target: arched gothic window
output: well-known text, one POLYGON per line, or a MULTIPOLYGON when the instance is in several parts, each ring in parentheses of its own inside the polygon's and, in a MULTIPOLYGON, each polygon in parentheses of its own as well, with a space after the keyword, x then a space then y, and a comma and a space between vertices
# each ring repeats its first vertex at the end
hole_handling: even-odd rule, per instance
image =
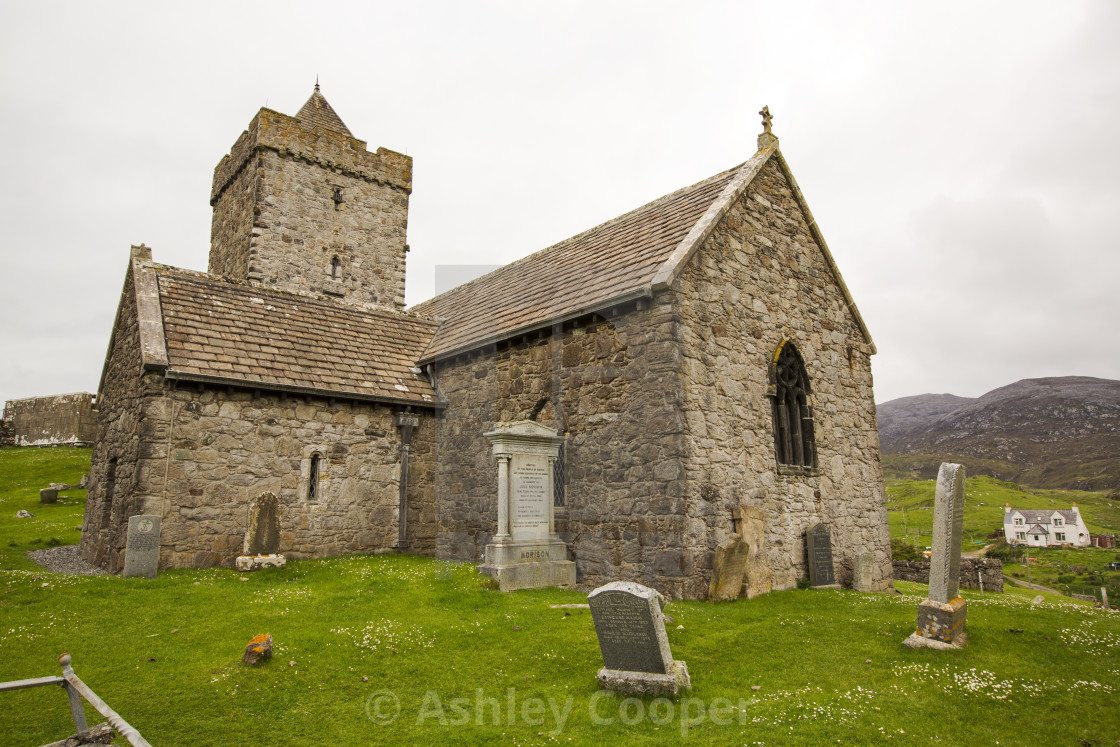
POLYGON ((810 384, 802 358, 793 344, 786 340, 779 347, 772 361, 770 376, 773 419, 777 464, 802 468, 813 468, 817 466, 812 408, 808 401, 811 391, 810 384))

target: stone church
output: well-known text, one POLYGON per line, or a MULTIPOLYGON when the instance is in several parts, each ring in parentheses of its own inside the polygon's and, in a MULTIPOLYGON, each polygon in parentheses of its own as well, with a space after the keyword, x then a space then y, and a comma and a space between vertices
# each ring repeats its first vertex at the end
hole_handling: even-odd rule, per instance
POLYGON ((870 364, 875 346, 771 131, 768 111, 756 152, 746 161, 411 308, 403 307, 412 158, 355 138, 317 88, 294 118, 263 107, 215 168, 210 201, 213 211, 209 268, 205 273, 157 264, 147 246, 132 247, 97 396, 98 426, 81 548, 87 560, 115 572, 122 567, 128 518, 139 513, 161 516, 160 568, 230 566, 242 549, 252 504, 268 492, 279 498, 279 552, 292 559, 399 550, 477 563, 496 528, 497 472, 486 435, 498 422, 535 421, 564 437, 552 474, 555 527, 575 563, 580 585, 635 580, 678 598, 705 598, 718 548, 750 536, 749 580, 742 595, 792 587, 807 574, 805 530, 819 521, 830 525, 837 581, 850 586, 856 556, 872 553, 874 588, 889 587, 891 563, 870 364))

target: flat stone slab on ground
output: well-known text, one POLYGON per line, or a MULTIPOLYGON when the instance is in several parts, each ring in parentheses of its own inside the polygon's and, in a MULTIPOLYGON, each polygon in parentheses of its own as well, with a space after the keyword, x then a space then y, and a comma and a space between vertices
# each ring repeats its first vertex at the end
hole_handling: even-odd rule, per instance
POLYGON ((239 556, 235 559, 235 566, 238 571, 253 571, 265 568, 286 568, 286 556, 279 554, 269 554, 271 555, 239 556))

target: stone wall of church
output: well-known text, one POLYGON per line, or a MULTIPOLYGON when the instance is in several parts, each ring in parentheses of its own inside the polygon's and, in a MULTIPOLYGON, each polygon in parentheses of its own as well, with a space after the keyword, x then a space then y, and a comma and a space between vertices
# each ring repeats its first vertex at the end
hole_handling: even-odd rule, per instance
POLYGON ((695 570, 692 555, 683 547, 683 465, 685 447, 680 409, 679 351, 672 338, 674 312, 666 296, 628 309, 513 342, 471 357, 438 364, 437 380, 450 405, 438 420, 435 485, 438 517, 437 556, 477 562, 496 527, 497 467, 484 434, 499 422, 532 418, 565 434, 566 506, 556 508, 557 531, 573 550, 579 584, 596 585, 615 580, 639 581, 677 598, 684 596, 695 570))
POLYGON ((249 252, 253 237, 254 210, 257 203, 259 160, 253 152, 237 155, 245 160, 244 167, 231 176, 230 180, 213 204, 211 238, 208 273, 240 281, 246 280, 249 268, 249 252))
POLYGON ((124 545, 128 517, 140 512, 134 498, 139 481, 140 455, 140 436, 143 402, 152 385, 153 374, 141 374, 140 364, 141 358, 137 311, 131 267, 125 282, 98 400, 97 437, 92 449, 90 479, 82 528, 81 551, 87 561, 116 571, 123 567, 121 555, 124 545))
POLYGON ((755 507, 764 515, 766 574, 772 589, 788 588, 807 575, 804 531, 817 521, 831 525, 837 581, 850 586, 856 555, 871 551, 876 561, 874 584, 882 590, 890 586, 892 571, 870 364, 870 349, 846 303, 778 164, 772 159, 690 262, 675 285, 681 317, 682 371, 686 394, 688 541, 705 575, 710 573, 714 548, 732 538, 732 508, 755 507), (807 475, 777 466, 770 399, 767 395, 770 360, 784 338, 792 341, 804 359, 811 386, 819 467, 807 475))
POLYGON ((280 552, 290 558, 322 557, 354 552, 384 551, 396 546, 399 503, 399 435, 389 406, 282 397, 278 394, 179 388, 145 400, 139 488, 145 493, 149 511, 162 514, 161 567, 229 566, 242 551, 250 506, 261 493, 272 492, 280 501, 280 552), (314 502, 308 499, 309 462, 313 453, 319 456, 319 481, 314 502))

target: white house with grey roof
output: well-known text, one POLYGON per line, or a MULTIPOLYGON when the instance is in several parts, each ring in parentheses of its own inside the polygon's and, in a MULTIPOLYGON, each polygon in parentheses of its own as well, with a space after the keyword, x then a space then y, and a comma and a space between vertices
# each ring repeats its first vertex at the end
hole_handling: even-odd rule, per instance
POLYGON ((1042 547, 1053 546, 1064 546, 1087 547, 1090 543, 1090 535, 1077 506, 1073 505, 1070 510, 1047 510, 1015 509, 1008 505, 1005 509, 1004 526, 1005 538, 1008 543, 1042 547))

